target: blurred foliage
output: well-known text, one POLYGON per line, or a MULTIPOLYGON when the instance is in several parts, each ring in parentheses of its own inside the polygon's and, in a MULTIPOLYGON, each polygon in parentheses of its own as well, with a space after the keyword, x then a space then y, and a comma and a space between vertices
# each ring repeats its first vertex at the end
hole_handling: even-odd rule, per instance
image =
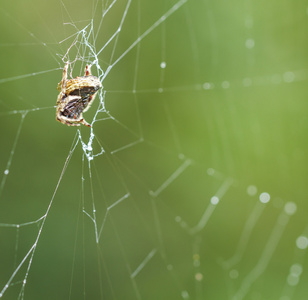
MULTIPOLYGON (((307 41, 307 1, 245 1, 188 1, 156 27, 151 27, 178 1, 133 1, 126 11, 126 1, 116 1, 101 23, 105 1, 18 1, 1 3, 0 33, 0 55, 2 70, 0 81, 1 151, 0 170, 2 175, 10 163, 6 180, 0 198, 0 224, 19 224, 36 220, 42 217, 56 193, 38 244, 27 280, 24 299, 231 299, 259 260, 285 203, 289 201, 296 203, 298 210, 286 227, 266 268, 253 284, 245 299, 279 299, 292 264, 298 260, 295 241, 307 228, 307 80, 308 76, 307 41), (96 122, 93 127, 95 136, 93 147, 95 153, 99 153, 101 144, 106 152, 89 163, 83 160, 81 144, 76 145, 66 169, 65 163, 78 131, 87 142, 90 129, 63 126, 55 120, 56 87, 62 76, 63 57, 72 43, 76 33, 93 21, 93 28, 88 40, 98 50, 106 44, 123 19, 124 12, 128 12, 120 33, 98 56, 100 66, 104 69, 125 54, 103 81, 106 111, 114 118, 96 122), (246 250, 234 270, 225 270, 220 262, 233 256, 246 222, 253 219, 252 214, 260 192, 268 192, 272 197, 250 235, 246 250), (180 217, 190 228, 197 224, 215 194, 229 177, 232 182, 205 228, 192 236, 177 221, 180 217), (98 244, 95 240, 94 223, 82 210, 92 215, 93 201, 96 209, 96 220, 99 227, 105 224, 98 244), (153 249, 155 254, 134 279, 130 276, 153 249), (156 198, 149 191, 156 191, 172 174, 177 174, 156 198), (258 188, 258 194, 249 196, 245 190, 252 184, 258 188), (150 32, 129 51, 129 47, 150 28, 150 32), (192 162, 183 172, 175 173, 188 160, 192 162), (194 278, 197 271, 203 275, 201 282, 194 278), (128 198, 113 207, 126 193, 128 198), (208 174, 209 169, 216 170, 214 177, 208 174), (196 263, 193 259, 197 253, 201 260, 196 263), (27 112, 22 123, 22 114, 15 111, 27 112), (165 70, 160 67, 162 62, 166 63, 165 70)), ((39 226, 21 227, 16 237, 16 229, 5 226, 0 226, 0 291, 36 240, 39 226)), ((303 299, 305 274, 288 299, 303 299)), ((17 299, 22 285, 18 283, 5 292, 3 299, 17 299)), ((78 52, 72 47, 70 58, 89 54, 85 43, 77 44, 78 52)), ((86 63, 85 59, 77 62, 72 72, 73 77, 80 75, 86 63)), ((29 258, 14 278, 13 283, 23 280, 29 258)), ((99 105, 97 100, 85 118, 90 121, 99 105)), ((99 118, 109 117, 102 113, 99 118)))

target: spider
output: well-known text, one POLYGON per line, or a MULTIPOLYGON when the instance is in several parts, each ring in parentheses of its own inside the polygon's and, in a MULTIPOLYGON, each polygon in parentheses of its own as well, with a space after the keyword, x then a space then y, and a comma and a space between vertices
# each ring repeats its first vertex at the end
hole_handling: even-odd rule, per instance
POLYGON ((68 62, 64 66, 62 79, 59 83, 57 88, 60 93, 59 94, 57 99, 56 118, 58 121, 69 126, 80 126, 80 124, 90 127, 92 126, 83 119, 83 112, 87 111, 92 103, 98 91, 102 86, 102 85, 98 78, 92 75, 91 74, 91 66, 86 65, 84 76, 71 79, 67 80, 68 62))

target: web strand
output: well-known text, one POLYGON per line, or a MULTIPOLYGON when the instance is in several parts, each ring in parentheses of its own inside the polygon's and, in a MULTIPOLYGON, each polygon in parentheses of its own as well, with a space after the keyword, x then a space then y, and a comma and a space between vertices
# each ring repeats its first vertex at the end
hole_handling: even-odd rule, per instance
MULTIPOLYGON (((308 78, 305 55, 306 43, 307 7, 287 1, 281 7, 269 7, 266 14, 247 1, 242 5, 179 0, 164 1, 96 0, 76 5, 65 0, 56 1, 53 5, 32 0, 26 4, 21 1, 4 3, 0 10, 3 33, 0 49, 3 53, 0 102, 0 115, 2 120, 0 198, 0 229, 3 242, 0 257, 0 299, 42 299, 46 298, 93 299, 220 299, 264 299, 295 300, 305 292, 306 254, 308 247, 308 228, 305 216, 306 164, 306 82, 308 78), (55 122, 57 83, 61 81, 65 64, 69 79, 84 77, 88 69, 103 84, 88 111, 83 111, 91 127, 73 127, 55 122)), ((77 86, 74 92, 82 102, 91 94, 77 86)))

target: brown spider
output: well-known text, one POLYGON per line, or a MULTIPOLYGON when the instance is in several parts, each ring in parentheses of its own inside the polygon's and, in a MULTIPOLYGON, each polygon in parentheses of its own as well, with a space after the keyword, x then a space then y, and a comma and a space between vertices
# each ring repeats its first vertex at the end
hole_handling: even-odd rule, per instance
POLYGON ((98 91, 102 86, 101 82, 99 80, 96 76, 91 75, 91 66, 86 65, 84 76, 71 79, 67 80, 68 63, 66 63, 63 70, 63 75, 62 79, 59 83, 57 88, 60 92, 57 99, 56 119, 60 122, 69 126, 80 126, 80 124, 90 127, 92 126, 83 119, 83 112, 86 112, 90 107, 98 91))

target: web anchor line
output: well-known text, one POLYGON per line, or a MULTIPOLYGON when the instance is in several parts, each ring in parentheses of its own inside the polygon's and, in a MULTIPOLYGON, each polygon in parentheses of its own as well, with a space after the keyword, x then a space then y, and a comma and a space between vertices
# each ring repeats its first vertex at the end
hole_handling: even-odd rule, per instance
POLYGON ((283 211, 280 214, 273 229, 272 230, 264 249, 258 261, 255 266, 248 274, 243 280, 238 291, 234 294, 233 300, 240 300, 244 299, 250 290, 252 285, 265 271, 268 266, 271 259, 274 253, 278 246, 278 244, 290 220, 290 218, 296 211, 296 206, 294 202, 289 202, 285 204, 283 211))
POLYGON ((165 181, 161 184, 161 186, 154 191, 150 190, 149 193, 151 196, 155 198, 156 197, 173 182, 178 176, 186 170, 186 168, 192 164, 192 160, 190 159, 186 159, 180 167, 165 181))
POLYGON ((250 237, 252 236, 252 232, 261 216, 261 215, 264 210, 266 206, 265 204, 259 201, 258 201, 252 211, 245 224, 239 241, 234 255, 230 258, 224 261, 221 261, 222 266, 226 269, 228 270, 238 263, 241 259, 244 254, 245 251, 248 243, 249 243, 250 237))
MULTIPOLYGON (((117 63, 123 59, 128 53, 148 35, 157 27, 182 6, 183 5, 189 0, 180 0, 175 4, 160 18, 151 26, 136 39, 119 57, 107 68, 105 74, 104 72, 103 80, 117 63)), ((97 52, 100 53, 100 52, 101 51, 97 52)))
POLYGON ((141 263, 135 270, 131 275, 131 278, 133 278, 137 276, 140 272, 146 265, 154 256, 156 254, 157 250, 155 247, 145 258, 141 263))
POLYGON ((205 210, 199 221, 196 226, 192 227, 193 228, 188 229, 191 235, 192 234, 193 235, 201 231, 205 227, 207 223, 214 211, 217 206, 217 205, 222 198, 232 185, 233 183, 233 179, 229 178, 227 178, 223 183, 216 193, 211 199, 209 204, 205 210))
MULTIPOLYGON (((55 197, 63 177, 72 155, 78 143, 75 138, 72 145, 71 149, 66 159, 60 175, 59 179, 55 188, 53 194, 46 211, 43 217, 39 218, 36 222, 42 221, 39 228, 38 234, 34 243, 30 249, 27 253, 23 258, 17 267, 12 274, 2 290, 0 292, 0 299, 4 294, 5 292, 11 284, 11 283, 26 261, 29 257, 29 261, 27 266, 25 275, 23 280, 22 283, 21 293, 23 293, 32 264, 35 252, 45 224, 46 218, 50 210, 55 197)), ((28 224, 32 224, 32 222, 28 222, 28 224)))
MULTIPOLYGON (((128 193, 126 194, 118 200, 109 206, 108 205, 107 210, 106 212, 100 228, 98 235, 97 236, 99 241, 101 235, 107 218, 109 214, 110 210, 119 204, 130 196, 130 193, 128 193)), ((93 220, 88 214, 87 215, 93 220)))
POLYGON ((10 170, 10 168, 15 151, 20 134, 23 122, 27 113, 27 111, 23 111, 21 115, 21 118, 14 141, 13 146, 11 150, 10 154, 3 177, 1 181, 0 188, 0 200, 3 191, 6 180, 10 170))

